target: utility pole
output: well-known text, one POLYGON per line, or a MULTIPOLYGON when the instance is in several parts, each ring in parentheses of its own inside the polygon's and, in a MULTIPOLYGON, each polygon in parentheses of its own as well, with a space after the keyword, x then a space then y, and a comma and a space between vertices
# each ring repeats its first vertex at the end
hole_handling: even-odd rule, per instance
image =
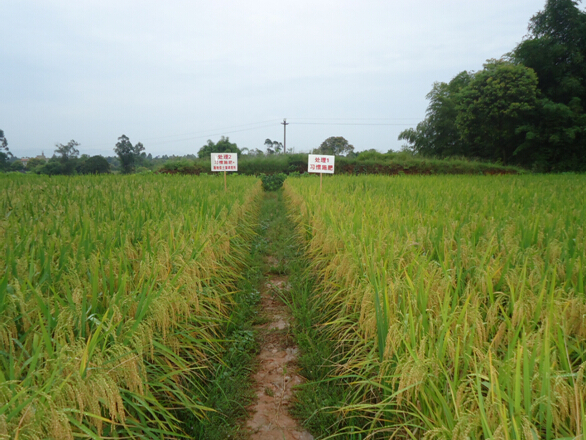
POLYGON ((286 117, 281 124, 284 125, 284 146, 283 144, 284 150, 284 154, 286 154, 286 126, 290 124, 286 122, 286 117))

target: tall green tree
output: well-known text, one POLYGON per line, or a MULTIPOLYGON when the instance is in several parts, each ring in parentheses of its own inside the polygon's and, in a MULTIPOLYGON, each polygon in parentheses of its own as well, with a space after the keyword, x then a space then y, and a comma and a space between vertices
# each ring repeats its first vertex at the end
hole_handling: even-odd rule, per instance
POLYGON ((216 143, 210 140, 209 139, 205 145, 199 149, 198 154, 198 158, 209 158, 212 153, 220 153, 229 152, 241 154, 241 150, 237 146, 236 144, 229 141, 229 137, 222 136, 220 140, 216 143))
POLYGON ((321 145, 317 148, 312 151, 316 154, 333 155, 345 155, 354 151, 354 146, 350 144, 344 137, 339 136, 337 137, 330 137, 323 141, 321 145))
POLYGON ((578 8, 578 2, 571 0, 547 0, 544 9, 532 17, 529 24, 529 33, 521 43, 511 52, 511 59, 520 64, 530 67, 536 72, 541 96, 538 106, 538 111, 523 127, 527 135, 518 152, 525 162, 545 171, 586 170, 586 116, 584 109, 586 102, 586 13, 578 8))
POLYGON ((442 157, 467 154, 466 147, 456 124, 456 119, 461 96, 460 91, 468 85, 473 77, 471 73, 464 71, 454 77, 449 83, 439 82, 434 83, 433 87, 426 97, 430 101, 426 113, 426 118, 415 127, 402 131, 399 135, 399 140, 407 140, 409 149, 418 154, 442 157))
POLYGON ((4 134, 3 130, 0 130, 0 170, 4 170, 8 169, 9 165, 9 159, 12 155, 8 148, 8 142, 4 134))
POLYGON ((532 69, 503 60, 492 60, 485 64, 483 70, 476 73, 468 85, 461 90, 459 103, 456 108, 458 112, 456 122, 460 134, 466 145, 468 155, 494 160, 498 160, 507 165, 524 139, 524 133, 518 130, 536 109, 537 103, 537 76, 532 69))
POLYGON ((64 163, 72 159, 77 158, 79 154, 79 150, 75 147, 81 145, 74 140, 70 140, 66 145, 60 144, 56 144, 55 154, 59 155, 59 158, 62 163, 64 163))
POLYGON ((0 130, 0 151, 4 151, 8 153, 9 151, 8 146, 8 142, 4 134, 4 130, 0 130))
POLYGON ((135 145, 132 144, 127 136, 123 134, 123 135, 119 137, 114 150, 119 159, 123 174, 127 174, 132 173, 133 170, 140 157, 141 152, 145 149, 142 143, 139 142, 135 145))

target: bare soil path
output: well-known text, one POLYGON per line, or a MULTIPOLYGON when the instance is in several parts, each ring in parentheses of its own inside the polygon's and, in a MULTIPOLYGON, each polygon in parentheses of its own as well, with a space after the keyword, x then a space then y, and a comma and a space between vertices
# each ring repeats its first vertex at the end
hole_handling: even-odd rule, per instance
MULTIPOLYGON (((302 379, 297 373, 296 361, 298 349, 290 332, 290 324, 291 318, 288 308, 280 299, 281 292, 289 288, 288 277, 281 275, 273 275, 269 273, 266 277, 262 290, 261 309, 265 319, 263 324, 258 326, 261 343, 258 370, 254 377, 256 384, 255 389, 258 399, 254 406, 250 408, 251 416, 247 423, 247 427, 251 434, 250 438, 254 440, 313 440, 313 436, 300 427, 299 423, 289 415, 288 410, 289 404, 293 394, 292 387, 301 383, 302 379)), ((274 259, 270 255, 267 259, 269 266, 274 259)))

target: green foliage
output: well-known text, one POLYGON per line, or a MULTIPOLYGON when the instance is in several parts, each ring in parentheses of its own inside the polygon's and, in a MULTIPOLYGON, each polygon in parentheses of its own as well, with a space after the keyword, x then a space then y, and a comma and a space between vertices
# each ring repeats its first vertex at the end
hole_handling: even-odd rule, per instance
POLYGON ((10 170, 13 171, 23 171, 25 168, 23 163, 19 160, 14 160, 10 165, 10 170))
MULTIPOLYGON (((523 171, 518 168, 473 161, 462 157, 443 160, 427 159, 409 151, 380 153, 375 150, 371 150, 350 156, 337 156, 336 161, 336 173, 361 174, 396 174, 400 173, 447 174, 516 173, 523 171)), ((288 174, 297 173, 308 178, 307 167, 307 154, 276 154, 264 156, 239 155, 238 174, 259 176, 263 174, 288 174)), ((180 158, 166 161, 158 170, 159 173, 172 174, 211 174, 210 161, 203 159, 194 159, 180 158)))
POLYGON ((500 60, 492 60, 484 66, 483 70, 475 74, 469 84, 461 90, 457 107, 458 112, 456 123, 461 136, 467 144, 468 153, 472 156, 499 161, 506 165, 515 152, 518 146, 523 140, 523 135, 518 129, 535 110, 537 99, 537 77, 532 70, 523 66, 500 60))
POLYGON ((410 128, 400 133, 399 138, 408 142, 406 147, 421 155, 443 157, 456 155, 514 164, 541 171, 586 171, 586 114, 584 110, 586 103, 586 13, 578 8, 575 0, 547 0, 543 11, 538 12, 529 22, 529 33, 508 56, 508 61, 489 61, 482 71, 474 73, 462 72, 449 83, 436 83, 427 97, 430 101, 425 119, 414 128, 410 128))
POLYGON ((425 156, 446 157, 465 154, 465 145, 460 136, 456 123, 456 118, 458 114, 459 94, 461 90, 469 84, 473 75, 463 70, 448 83, 438 82, 434 83, 433 87, 426 97, 430 100, 425 120, 419 123, 415 129, 411 128, 400 133, 399 140, 406 140, 413 152, 425 156))
POLYGON ((385 160, 385 156, 384 154, 377 151, 377 150, 372 149, 370 150, 364 151, 357 154, 356 159, 359 161, 377 161, 381 162, 385 160))
POLYGON ((281 153, 283 149, 283 145, 281 142, 277 141, 273 141, 267 138, 264 143, 267 149, 267 154, 277 154, 281 153))
MULTIPOLYGON (((344 420, 334 431, 339 438, 395 438, 464 438, 555 439, 579 437, 585 433, 586 353, 584 343, 585 321, 581 318, 586 310, 585 275, 586 248, 582 224, 586 224, 586 208, 581 199, 586 187, 586 175, 540 176, 408 176, 394 180, 380 176, 335 176, 325 182, 322 197, 315 196, 319 182, 300 179, 288 180, 284 190, 309 259, 315 285, 298 306, 315 309, 318 321, 307 326, 325 331, 340 357, 331 359, 336 367, 325 378, 315 377, 302 387, 312 391, 327 383, 347 379, 342 400, 330 405, 344 420)), ((327 396, 309 396, 300 401, 301 411, 327 396)), ((304 413, 310 421, 320 413, 309 410, 304 413)), ((319 342, 319 337, 311 336, 306 343, 319 342)))
POLYGON ((100 155, 95 155, 83 161, 79 168, 79 172, 82 174, 105 174, 110 173, 110 165, 104 157, 100 155))
POLYGON ((42 165, 35 167, 34 171, 39 174, 43 174, 51 176, 56 175, 69 175, 74 174, 75 170, 75 164, 73 159, 68 161, 64 163, 55 157, 53 157, 47 162, 42 165))
POLYGON ((271 154, 271 155, 256 157, 251 157, 239 156, 239 162, 238 167, 240 173, 250 175, 252 175, 286 173, 289 167, 289 158, 287 155, 277 154, 271 154))
POLYGON ((46 161, 40 158, 36 158, 36 157, 28 160, 26 166, 27 170, 34 170, 36 167, 41 166, 46 164, 46 161))
POLYGON ((5 171, 9 169, 9 159, 12 155, 8 148, 8 143, 3 131, 4 130, 0 130, 0 171, 5 171))
POLYGON ((9 168, 10 167, 9 158, 8 154, 5 153, 0 151, 0 171, 7 171, 9 168))
POLYGON ((586 13, 577 7, 577 2, 570 0, 548 0, 543 11, 538 12, 531 20, 529 26, 529 35, 513 50, 512 57, 516 62, 521 63, 533 69, 539 78, 539 88, 542 94, 538 109, 533 118, 527 120, 522 128, 527 134, 524 142, 519 147, 517 154, 522 161, 544 171, 586 171, 586 150, 584 146, 586 139, 586 115, 583 108, 586 103, 586 85, 584 81, 586 74, 586 13))
POLYGON ((334 155, 338 156, 341 155, 345 155, 354 151, 354 146, 350 144, 344 137, 339 136, 337 137, 330 137, 325 140, 319 147, 313 150, 313 154, 334 155))
POLYGON ((169 160, 163 164, 161 168, 157 171, 160 173, 169 174, 179 174, 198 175, 205 172, 209 170, 209 168, 204 168, 204 166, 201 162, 197 164, 195 161, 187 159, 177 159, 173 160, 169 160))
POLYGON ((70 160, 78 157, 80 151, 76 147, 81 145, 74 140, 70 140, 66 145, 60 144, 56 144, 56 148, 55 153, 59 155, 60 162, 65 163, 70 160))
POLYGON ((135 164, 139 161, 141 153, 144 151, 144 146, 140 142, 133 146, 128 137, 123 134, 118 140, 114 149, 119 158, 123 174, 129 174, 134 170, 135 164))
MULTIPOLYGON (((2 258, 6 269, 0 278, 0 339, 11 341, 0 352, 0 438, 139 438, 143 439, 183 438, 191 424, 181 424, 178 415, 201 419, 208 414, 206 386, 224 350, 223 330, 229 329, 235 301, 235 283, 241 278, 262 190, 254 178, 240 177, 226 194, 221 180, 206 176, 196 179, 189 176, 103 176, 47 177, 15 174, 0 177, 0 209, 5 213, 2 258)), ((233 334, 237 344, 233 352, 250 345, 250 335, 244 331, 233 334)))
POLYGON ((9 155, 10 155, 10 153, 8 147, 8 142, 4 134, 4 130, 0 130, 0 152, 4 152, 9 155))
POLYGON ((229 137, 222 136, 220 140, 216 143, 210 140, 207 141, 207 144, 200 148, 198 152, 198 158, 210 158, 211 153, 218 153, 231 152, 240 154, 241 150, 237 146, 236 144, 229 141, 229 137))
POLYGON ((279 189, 283 186, 283 182, 287 179, 287 175, 283 173, 276 174, 271 174, 267 175, 262 173, 260 176, 262 183, 263 189, 266 191, 275 191, 279 189))
POLYGON ((187 432, 194 438, 210 440, 237 439, 243 438, 240 422, 247 414, 246 407, 253 402, 255 395, 251 377, 258 348, 254 326, 258 316, 258 305, 260 301, 260 285, 263 276, 261 267, 262 263, 261 249, 264 238, 259 227, 251 244, 245 271, 236 288, 235 301, 231 311, 231 315, 224 330, 224 340, 222 344, 222 355, 210 370, 210 381, 206 388, 206 396, 205 405, 212 409, 205 419, 195 420, 192 415, 182 413, 181 417, 187 432))

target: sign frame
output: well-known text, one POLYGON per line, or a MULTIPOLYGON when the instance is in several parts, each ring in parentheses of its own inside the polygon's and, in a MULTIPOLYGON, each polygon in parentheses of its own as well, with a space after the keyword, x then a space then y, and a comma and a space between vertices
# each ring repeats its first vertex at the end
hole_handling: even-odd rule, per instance
POLYGON ((308 173, 319 173, 320 177, 320 194, 322 189, 323 174, 334 174, 335 170, 335 155, 324 155, 308 154, 308 173))
POLYGON ((221 153, 211 153, 210 157, 211 161, 211 172, 224 172, 224 184, 225 190, 227 193, 227 184, 226 173, 227 171, 234 172, 238 172, 238 154, 231 152, 225 152, 221 153))
POLYGON ((324 155, 308 154, 308 173, 317 173, 334 174, 335 170, 335 155, 324 155))

